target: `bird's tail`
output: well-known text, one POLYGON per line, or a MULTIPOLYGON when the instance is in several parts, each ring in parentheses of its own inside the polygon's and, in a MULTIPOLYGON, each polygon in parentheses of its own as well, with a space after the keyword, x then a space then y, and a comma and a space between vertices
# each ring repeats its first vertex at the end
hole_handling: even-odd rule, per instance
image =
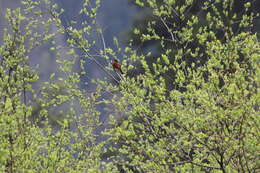
POLYGON ((121 74, 124 74, 121 68, 119 70, 121 74))

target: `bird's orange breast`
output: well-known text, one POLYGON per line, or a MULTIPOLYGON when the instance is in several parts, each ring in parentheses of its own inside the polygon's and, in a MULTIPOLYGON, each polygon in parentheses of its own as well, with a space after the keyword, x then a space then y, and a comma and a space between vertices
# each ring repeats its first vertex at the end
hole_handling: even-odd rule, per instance
POLYGON ((121 65, 119 63, 113 62, 112 63, 113 68, 120 69, 121 67, 121 65))

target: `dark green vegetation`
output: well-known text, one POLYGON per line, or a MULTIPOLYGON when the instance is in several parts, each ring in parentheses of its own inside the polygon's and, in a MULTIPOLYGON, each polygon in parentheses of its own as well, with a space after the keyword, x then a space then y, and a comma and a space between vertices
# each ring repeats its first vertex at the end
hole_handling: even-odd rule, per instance
POLYGON ((86 19, 83 23, 68 22, 69 27, 64 27, 60 19, 63 10, 48 0, 23 0, 21 8, 6 11, 6 19, 8 23, 0 47, 0 166, 0 171, 9 173, 20 172, 123 172, 145 173, 170 172, 212 172, 216 173, 251 172, 259 172, 260 130, 259 106, 260 100, 259 88, 260 80, 259 60, 260 56, 259 43, 256 32, 256 11, 257 1, 218 0, 214 1, 178 0, 160 0, 135 1, 137 5, 148 12, 144 22, 146 26, 133 29, 133 40, 126 49, 122 50, 115 39, 116 50, 106 47, 101 28, 97 28, 96 19, 100 1, 85 1, 80 14, 86 19), (44 81, 34 67, 30 66, 30 59, 38 58, 31 54, 38 46, 51 46, 49 54, 53 56, 53 61, 59 68, 59 72, 51 74, 49 80, 44 81), (100 67, 101 72, 111 80, 95 79, 96 90, 91 92, 80 89, 80 77, 89 75, 84 73, 84 63, 89 60, 100 67), (119 55, 123 55, 122 65, 126 74, 122 76, 112 73, 112 66, 102 66, 97 57, 102 58, 107 61, 116 58, 120 59, 119 55), (102 124, 99 118, 100 113, 96 107, 105 105, 108 119, 102 135, 108 137, 102 142, 97 142, 96 129, 102 124), (99 50, 93 35, 100 35, 103 48, 99 50), (68 45, 60 45, 57 39, 66 35, 68 45), (142 52, 131 47, 136 45, 140 45, 142 52), (78 56, 79 50, 84 56, 78 56), (81 71, 75 70, 80 65, 81 71))

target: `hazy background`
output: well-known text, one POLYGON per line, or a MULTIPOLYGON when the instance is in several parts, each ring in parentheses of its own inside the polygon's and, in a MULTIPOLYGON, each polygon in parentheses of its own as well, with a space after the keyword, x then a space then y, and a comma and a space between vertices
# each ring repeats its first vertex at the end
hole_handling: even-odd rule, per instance
MULTIPOLYGON (((125 38, 126 33, 130 30, 133 20, 136 15, 136 8, 132 5, 128 4, 128 0, 106 0, 101 2, 101 6, 98 17, 98 22, 101 27, 104 31, 104 37, 108 48, 109 47, 113 47, 113 36, 117 37, 122 44, 124 44, 126 39, 125 38)), ((38 58, 32 58, 31 60, 33 65, 40 64, 39 71, 42 79, 47 80, 49 76, 52 72, 56 72, 57 67, 51 54, 49 52, 49 46, 37 48, 33 53, 38 58)), ((62 8, 66 10, 62 17, 64 22, 69 19, 75 17, 79 11, 79 10, 82 5, 82 0, 55 0, 55 2, 62 8)), ((7 24, 4 20, 5 13, 7 8, 14 9, 20 5, 20 0, 0 0, 0 40, 2 40, 2 34, 4 26, 7 24)), ((100 77, 103 72, 94 64, 90 62, 86 62, 86 67, 89 77, 100 77)), ((55 41, 61 45, 64 45, 65 43, 66 36, 62 36, 55 41)), ((102 47, 102 45, 99 46, 102 47)))

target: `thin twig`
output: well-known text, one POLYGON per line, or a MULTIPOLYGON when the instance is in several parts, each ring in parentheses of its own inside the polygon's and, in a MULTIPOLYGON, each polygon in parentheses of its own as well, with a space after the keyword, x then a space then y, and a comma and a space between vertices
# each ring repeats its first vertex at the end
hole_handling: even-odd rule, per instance
POLYGON ((191 161, 190 162, 190 163, 195 165, 198 166, 207 168, 216 169, 222 169, 218 167, 205 165, 191 161))
POLYGON ((162 17, 160 17, 160 19, 164 25, 167 29, 171 36, 173 43, 175 40, 175 39, 173 34, 168 26, 165 21, 164 21, 162 17))

